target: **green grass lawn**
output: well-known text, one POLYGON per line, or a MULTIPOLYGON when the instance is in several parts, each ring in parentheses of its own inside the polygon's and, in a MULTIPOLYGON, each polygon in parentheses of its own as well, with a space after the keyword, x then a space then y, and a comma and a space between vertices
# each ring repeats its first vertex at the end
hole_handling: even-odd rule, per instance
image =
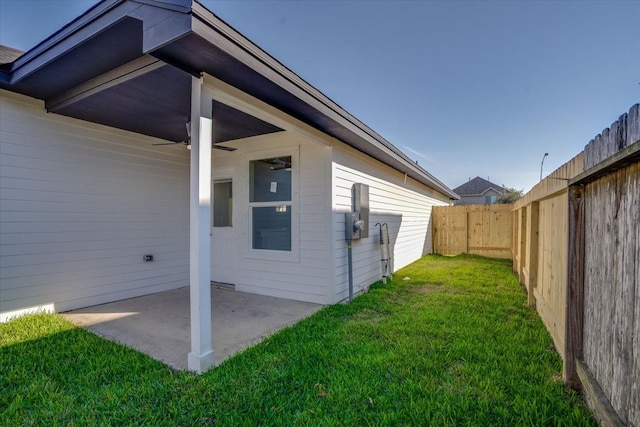
POLYGON ((84 426, 89 425, 171 425, 188 426, 211 425, 308 425, 315 426, 404 425, 569 426, 596 425, 580 396, 565 388, 561 380, 561 362, 536 312, 526 306, 526 298, 511 270, 510 262, 467 256, 453 257, 428 256, 395 274, 391 283, 374 285, 369 293, 356 298, 351 304, 330 306, 223 363, 220 367, 200 376, 173 370, 137 352, 93 335, 54 315, 27 316, 0 326, 0 425, 84 426))

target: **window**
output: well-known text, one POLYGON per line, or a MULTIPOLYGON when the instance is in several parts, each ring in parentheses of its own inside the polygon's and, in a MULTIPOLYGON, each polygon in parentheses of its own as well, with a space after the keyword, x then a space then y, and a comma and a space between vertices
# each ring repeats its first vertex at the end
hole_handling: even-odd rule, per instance
POLYGON ((224 180, 218 180, 214 181, 213 212, 213 227, 232 227, 232 209, 233 204, 232 191, 232 179, 226 179, 224 180))
POLYGON ((287 156, 250 161, 249 182, 250 186, 249 197, 249 205, 251 212, 251 248, 259 250, 286 251, 292 252, 292 156, 287 156))

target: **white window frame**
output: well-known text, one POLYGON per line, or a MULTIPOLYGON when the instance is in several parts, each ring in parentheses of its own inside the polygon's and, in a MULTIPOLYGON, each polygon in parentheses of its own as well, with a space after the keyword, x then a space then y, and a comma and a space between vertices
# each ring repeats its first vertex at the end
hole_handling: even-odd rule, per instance
POLYGON ((292 262, 300 262, 300 222, 299 189, 300 185, 299 174, 299 146, 254 152, 245 157, 244 162, 246 181, 246 200, 248 213, 247 216, 247 238, 245 241, 245 257, 252 259, 292 262), (285 156, 291 156, 292 168, 291 201, 282 203, 266 202, 251 202, 249 198, 250 174, 250 162, 252 161, 285 156), (271 207, 275 205, 285 205, 291 207, 291 251, 286 251, 262 249, 254 249, 252 241, 253 211, 253 207, 271 207))

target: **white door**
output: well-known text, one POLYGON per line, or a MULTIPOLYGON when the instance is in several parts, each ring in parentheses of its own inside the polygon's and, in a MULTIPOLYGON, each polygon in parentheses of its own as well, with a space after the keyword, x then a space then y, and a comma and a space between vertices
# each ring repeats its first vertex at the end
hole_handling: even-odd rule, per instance
POLYGON ((211 252, 212 256, 211 265, 211 280, 215 282, 231 284, 235 284, 237 271, 236 267, 238 252, 234 232, 233 194, 234 190, 233 175, 232 171, 227 171, 227 173, 218 173, 214 175, 213 190, 211 241, 211 252))

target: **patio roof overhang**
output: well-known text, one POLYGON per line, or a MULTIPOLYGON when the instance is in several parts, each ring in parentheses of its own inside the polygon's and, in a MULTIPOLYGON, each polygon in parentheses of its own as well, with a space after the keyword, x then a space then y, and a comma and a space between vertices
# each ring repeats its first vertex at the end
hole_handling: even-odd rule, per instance
MULTIPOLYGON (((459 199, 455 193, 391 144, 197 2, 190 0, 104 0, 1 70, 0 87, 44 100, 47 111, 178 142, 186 139, 185 123, 190 120, 192 77, 208 74, 347 144, 453 199, 459 199)), ((213 102, 214 143, 276 131, 273 126, 223 104, 213 102)))

